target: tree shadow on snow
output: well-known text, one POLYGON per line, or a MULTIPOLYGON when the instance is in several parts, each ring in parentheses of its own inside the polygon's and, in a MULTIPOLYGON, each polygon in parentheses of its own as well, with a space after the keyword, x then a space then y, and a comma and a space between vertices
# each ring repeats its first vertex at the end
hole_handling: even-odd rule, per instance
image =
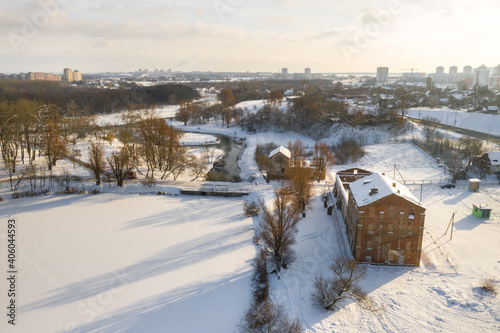
POLYGON ((181 198, 181 206, 172 205, 171 203, 163 210, 154 214, 127 222, 122 230, 144 227, 161 227, 174 226, 199 220, 204 217, 208 220, 214 219, 214 216, 217 216, 217 220, 223 220, 224 222, 216 224, 224 224, 241 220, 241 216, 237 215, 228 216, 227 212, 233 210, 232 206, 236 204, 241 205, 241 210, 243 206, 242 200, 227 199, 215 200, 211 199, 205 203, 203 200, 192 198, 181 198))
POLYGON ((45 298, 20 307, 19 314, 42 308, 55 307, 75 302, 124 286, 186 267, 223 255, 236 251, 251 244, 251 236, 244 236, 249 241, 241 242, 240 235, 252 232, 251 228, 245 227, 237 227, 203 236, 164 249, 155 255, 118 270, 103 274, 64 286, 53 290, 52 294, 45 298))
POLYGON ((216 281, 193 283, 156 296, 141 300, 135 303, 95 319, 89 318, 90 322, 74 328, 74 332, 100 332, 105 333, 124 332, 229 332, 234 331, 239 320, 250 301, 250 294, 248 290, 250 282, 251 270, 238 272, 233 275, 222 278, 216 281))

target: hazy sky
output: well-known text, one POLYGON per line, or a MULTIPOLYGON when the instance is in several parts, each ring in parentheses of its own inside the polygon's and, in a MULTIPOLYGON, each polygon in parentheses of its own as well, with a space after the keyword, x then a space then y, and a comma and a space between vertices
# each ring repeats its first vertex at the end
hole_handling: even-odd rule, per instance
POLYGON ((64 67, 77 69, 84 73, 100 71, 131 71, 139 68, 180 70, 245 71, 264 71, 277 72, 284 66, 291 72, 303 72, 305 67, 310 67, 313 72, 374 72, 377 66, 388 66, 392 72, 401 72, 412 67, 429 73, 434 72, 436 66, 458 66, 460 72, 465 65, 476 67, 484 64, 492 68, 500 63, 500 0, 356 0, 346 1, 328 0, 172 0, 168 1, 150 0, 137 1, 88 0, 84 1, 70 0, 0 0, 0 72, 22 72, 33 71, 62 72, 64 67))

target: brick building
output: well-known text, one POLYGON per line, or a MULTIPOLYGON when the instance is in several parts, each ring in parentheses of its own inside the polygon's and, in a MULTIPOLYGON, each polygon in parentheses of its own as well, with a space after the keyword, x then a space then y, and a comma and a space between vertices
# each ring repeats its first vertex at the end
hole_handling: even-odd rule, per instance
POLYGON ((364 170, 351 169, 351 176, 347 170, 338 174, 334 192, 337 197, 337 207, 341 209, 346 226, 347 236, 354 258, 359 262, 393 265, 400 265, 419 266, 421 253, 425 216, 425 209, 408 189, 401 184, 380 173, 370 174, 364 170))

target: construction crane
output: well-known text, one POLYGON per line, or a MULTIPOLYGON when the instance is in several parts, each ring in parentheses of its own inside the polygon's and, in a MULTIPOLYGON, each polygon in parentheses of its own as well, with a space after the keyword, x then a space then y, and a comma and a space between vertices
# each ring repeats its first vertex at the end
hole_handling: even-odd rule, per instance
POLYGON ((419 70, 415 68, 411 68, 409 69, 399 69, 402 70, 411 70, 412 75, 414 72, 414 71, 418 71, 419 70))

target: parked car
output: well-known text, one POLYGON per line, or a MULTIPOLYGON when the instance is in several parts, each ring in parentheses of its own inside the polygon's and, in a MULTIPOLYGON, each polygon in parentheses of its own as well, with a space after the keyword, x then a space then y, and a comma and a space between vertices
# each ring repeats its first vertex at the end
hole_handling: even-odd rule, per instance
POLYGON ((442 189, 446 189, 455 188, 456 186, 456 185, 452 183, 447 183, 449 184, 445 184, 441 186, 442 189))

